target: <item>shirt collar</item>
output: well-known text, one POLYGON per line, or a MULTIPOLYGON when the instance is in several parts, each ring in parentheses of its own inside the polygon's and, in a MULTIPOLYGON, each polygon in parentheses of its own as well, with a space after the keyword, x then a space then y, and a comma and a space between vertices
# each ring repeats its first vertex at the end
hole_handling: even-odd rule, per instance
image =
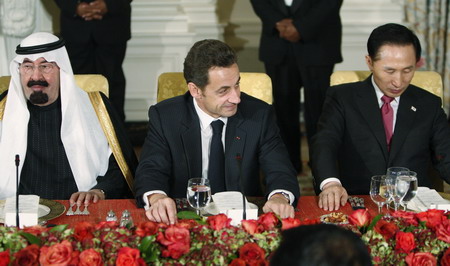
MULTIPOLYGON (((371 77, 371 81, 373 86, 374 87, 378 102, 380 106, 384 103, 383 102, 382 99, 381 99, 384 94, 381 90, 377 85, 374 80, 373 74, 371 77)), ((400 96, 398 96, 394 98, 395 103, 396 101, 398 104, 400 100, 400 96)))
POLYGON ((202 110, 199 106, 194 97, 193 100, 193 101, 195 109, 200 121, 201 130, 208 128, 213 121, 219 119, 223 121, 225 126, 227 123, 227 117, 223 117, 215 118, 211 116, 202 110))

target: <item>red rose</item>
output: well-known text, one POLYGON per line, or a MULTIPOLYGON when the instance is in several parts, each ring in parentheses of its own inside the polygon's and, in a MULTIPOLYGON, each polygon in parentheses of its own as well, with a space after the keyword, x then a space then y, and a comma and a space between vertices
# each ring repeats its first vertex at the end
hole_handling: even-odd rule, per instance
POLYGON ((416 218, 420 221, 424 221, 426 222, 426 226, 430 228, 433 228, 439 224, 444 220, 442 219, 447 219, 444 215, 444 211, 442 210, 431 209, 424 212, 418 213, 416 214, 416 218))
POLYGON ((9 265, 10 261, 10 254, 9 250, 5 250, 7 251, 0 252, 0 266, 5 266, 9 265))
POLYGON ((261 261, 265 262, 265 251, 255 243, 245 243, 239 250, 239 258, 243 259, 247 264, 256 265, 261 265, 259 264, 261 261))
POLYGON ((233 259, 229 265, 230 266, 246 266, 246 262, 242 259, 238 258, 234 258, 236 259, 233 259))
POLYGON ((431 253, 427 252, 420 252, 418 253, 410 253, 405 259, 406 262, 408 266, 433 266, 437 265, 437 263, 436 259, 431 253))
POLYGON ((363 227, 368 226, 371 220, 371 216, 367 208, 365 209, 360 209, 353 211, 351 215, 348 216, 348 219, 351 224, 359 227, 363 227))
POLYGON ((263 231, 263 226, 259 224, 258 223, 256 220, 242 220, 241 225, 244 230, 248 233, 252 235, 256 233, 259 233, 263 231))
POLYGON ((24 227, 23 231, 27 233, 28 233, 32 234, 36 236, 42 234, 43 232, 47 232, 49 229, 45 227, 39 225, 35 225, 37 226, 24 227))
POLYGON ((395 217, 401 218, 401 219, 410 225, 415 226, 419 225, 418 224, 418 222, 416 218, 416 214, 412 212, 402 211, 396 211, 392 213, 392 216, 395 217))
POLYGON ((188 252, 190 248, 190 234, 188 229, 174 225, 170 225, 164 232, 159 232, 157 237, 157 241, 163 245, 167 247, 167 249, 162 251, 162 255, 165 257, 171 257, 177 259, 188 252))
POLYGON ((82 251, 79 256, 79 265, 82 266, 99 266, 103 265, 101 254, 93 249, 88 249, 83 251, 82 251))
POLYGON ((38 261, 39 255, 39 246, 35 244, 32 244, 22 249, 16 253, 14 255, 15 259, 12 264, 13 265, 15 266, 30 265, 30 266, 39 265, 39 259, 38 261))
POLYGON ((123 247, 119 249, 117 258, 116 262, 116 266, 135 266, 146 265, 144 260, 140 257, 140 253, 138 249, 134 249, 129 247, 123 247))
POLYGON ((93 238, 94 226, 92 223, 83 221, 84 222, 79 222, 75 225, 74 230, 73 236, 74 236, 76 240, 81 241, 93 238))
POLYGON ((444 253, 440 261, 440 265, 443 266, 450 266, 450 249, 447 249, 444 253))
POLYGON ((296 227, 302 224, 300 220, 295 218, 284 218, 286 219, 282 219, 282 230, 286 230, 291 228, 296 227))
MULTIPOLYGON (((198 222, 196 220, 190 219, 181 219, 183 220, 178 220, 178 226, 183 227, 189 230, 195 227, 196 226, 198 226, 198 222)), ((165 224, 159 224, 158 227, 163 228, 165 228, 161 226, 165 224)))
POLYGON ((158 224, 156 223, 151 221, 147 221, 147 222, 140 223, 136 230, 136 235, 143 237, 153 235, 157 233, 158 229, 158 224))
POLYGON ((396 233, 399 229, 397 225, 393 223, 388 222, 384 220, 379 220, 375 226, 375 230, 383 236, 386 240, 386 241, 392 238, 396 233))
POLYGON ((118 227, 118 222, 114 221, 103 221, 96 224, 95 229, 95 230, 99 230, 109 228, 113 229, 118 227))
POLYGON ((408 253, 412 251, 416 246, 414 236, 413 234, 409 232, 407 233, 400 231, 398 231, 396 235, 396 243, 395 250, 397 250, 399 252, 408 253))
POLYGON ((435 231, 438 239, 443 241, 447 243, 450 243, 450 220, 446 219, 444 219, 441 223, 435 226, 435 231))
POLYGON ((279 220, 273 212, 269 212, 261 215, 258 219, 258 223, 264 226, 264 230, 270 230, 272 229, 278 224, 279 220))
POLYGON ((225 214, 217 214, 219 215, 209 216, 207 219, 207 221, 211 228, 217 231, 230 226, 230 223, 232 219, 227 217, 225 214))
POLYGON ((50 246, 45 246, 41 247, 41 251, 39 261, 41 265, 68 265, 74 260, 78 257, 78 252, 74 252, 72 246, 69 241, 65 240, 60 243, 50 246))

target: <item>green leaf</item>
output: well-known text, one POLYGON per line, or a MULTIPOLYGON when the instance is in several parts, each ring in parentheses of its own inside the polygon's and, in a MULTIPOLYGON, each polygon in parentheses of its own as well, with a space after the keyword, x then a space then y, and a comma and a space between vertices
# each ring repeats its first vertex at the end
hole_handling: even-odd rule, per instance
POLYGON ((382 214, 379 214, 376 216, 375 217, 367 228, 367 231, 373 230, 374 227, 378 221, 382 218, 382 214))
POLYGON ((143 258, 147 264, 150 264, 158 260, 160 253, 159 247, 157 243, 155 241, 156 238, 153 234, 152 236, 148 236, 144 237, 138 247, 141 253, 143 258))
POLYGON ((50 232, 62 232, 67 229, 68 225, 66 224, 64 225, 58 225, 54 227, 51 230, 50 228, 50 232))
POLYGON ((179 213, 178 211, 177 217, 180 219, 187 219, 200 220, 203 218, 195 213, 197 212, 189 211, 180 211, 179 213))
POLYGON ((24 232, 20 232, 19 234, 25 238, 30 244, 35 244, 39 246, 41 246, 41 240, 36 236, 32 234, 24 232))

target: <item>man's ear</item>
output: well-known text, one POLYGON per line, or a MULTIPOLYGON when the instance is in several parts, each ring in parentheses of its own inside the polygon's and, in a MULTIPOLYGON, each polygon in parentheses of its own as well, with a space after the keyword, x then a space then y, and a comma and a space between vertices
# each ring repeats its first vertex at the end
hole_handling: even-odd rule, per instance
POLYGON ((365 58, 366 63, 371 72, 373 72, 373 62, 372 58, 368 55, 366 55, 365 58))
POLYGON ((197 87, 193 82, 189 82, 187 85, 190 93, 193 98, 200 99, 202 96, 200 88, 197 87))

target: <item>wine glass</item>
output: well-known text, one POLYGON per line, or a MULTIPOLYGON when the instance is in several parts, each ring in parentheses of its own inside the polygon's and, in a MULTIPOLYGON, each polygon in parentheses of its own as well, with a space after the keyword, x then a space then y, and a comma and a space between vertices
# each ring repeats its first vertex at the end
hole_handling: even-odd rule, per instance
POLYGON ((413 171, 409 171, 408 175, 406 177, 409 183, 409 188, 401 203, 401 204, 406 212, 407 206, 407 205, 416 195, 418 187, 417 174, 417 173, 413 171))
POLYGON ((371 177, 370 190, 370 196, 372 200, 373 201, 377 204, 378 208, 378 212, 381 213, 382 208, 385 203, 389 200, 389 194, 386 181, 386 175, 376 175, 371 177))
POLYGON ((390 187, 391 187, 390 196, 394 203, 394 210, 397 211, 399 206, 402 201, 403 197, 405 196, 408 191, 409 187, 409 176, 407 176, 409 171, 405 172, 404 173, 404 174, 400 173, 396 178, 388 178, 387 181, 390 187))
POLYGON ((191 207, 195 208, 198 216, 200 215, 200 211, 208 205, 211 199, 211 191, 209 179, 203 178, 192 178, 188 180, 187 193, 187 200, 191 207))
MULTIPOLYGON (((396 167, 390 167, 387 169, 386 176, 387 182, 388 192, 390 196, 388 201, 389 203, 394 201, 393 197, 395 193, 395 182, 400 173, 404 173, 408 171, 409 171, 409 169, 405 167, 398 167, 394 166, 396 167)), ((387 204, 387 208, 389 209, 389 204, 387 204)))

